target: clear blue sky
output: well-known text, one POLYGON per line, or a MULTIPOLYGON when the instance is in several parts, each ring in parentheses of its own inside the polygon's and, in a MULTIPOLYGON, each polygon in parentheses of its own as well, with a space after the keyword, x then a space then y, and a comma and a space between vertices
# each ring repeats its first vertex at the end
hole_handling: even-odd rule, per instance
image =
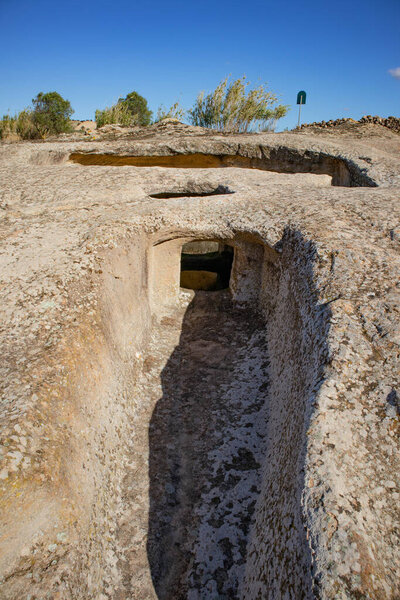
POLYGON ((245 73, 252 84, 267 82, 283 103, 292 105, 292 110, 280 123, 279 128, 292 127, 297 123, 296 93, 302 89, 307 91, 307 104, 303 111, 305 121, 345 117, 360 118, 363 114, 400 115, 400 80, 390 75, 387 70, 400 67, 400 0, 291 0, 269 1, 204 0, 200 1, 178 0, 143 2, 119 0, 0 0, 0 115, 27 107, 38 92, 57 91, 73 105, 76 119, 93 118, 95 109, 110 105, 134 89, 146 97, 153 112, 162 103, 168 107, 178 99, 184 108, 190 108, 198 92, 213 89, 222 78, 229 74, 236 78, 245 73))

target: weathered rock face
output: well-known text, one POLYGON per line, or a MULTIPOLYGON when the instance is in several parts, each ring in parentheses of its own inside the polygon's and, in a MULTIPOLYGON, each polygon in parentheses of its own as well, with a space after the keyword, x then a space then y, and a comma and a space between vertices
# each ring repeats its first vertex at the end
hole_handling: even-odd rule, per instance
POLYGON ((114 140, 5 144, 0 146, 1 195, 0 200, 1 329, 0 598, 124 599, 129 598, 292 598, 397 598, 400 584, 396 558, 399 539, 399 345, 400 144, 396 135, 362 137, 296 134, 222 135, 165 122, 162 127, 122 134, 114 140), (234 248, 229 291, 183 293, 179 288, 181 248, 198 239, 234 248), (165 166, 133 166, 153 159, 165 166))

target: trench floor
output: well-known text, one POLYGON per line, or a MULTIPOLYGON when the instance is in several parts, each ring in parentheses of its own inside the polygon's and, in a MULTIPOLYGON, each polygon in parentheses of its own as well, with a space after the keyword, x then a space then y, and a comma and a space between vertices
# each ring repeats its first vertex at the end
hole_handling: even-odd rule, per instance
POLYGON ((260 469, 265 443, 265 410, 268 387, 268 366, 265 325, 250 311, 233 307, 228 292, 196 292, 194 296, 182 291, 180 309, 163 319, 160 327, 155 330, 138 387, 137 416, 132 426, 132 446, 121 496, 122 510, 118 525, 119 555, 117 567, 121 575, 121 588, 115 599, 217 600, 238 598, 245 567, 246 546, 260 484, 260 469))

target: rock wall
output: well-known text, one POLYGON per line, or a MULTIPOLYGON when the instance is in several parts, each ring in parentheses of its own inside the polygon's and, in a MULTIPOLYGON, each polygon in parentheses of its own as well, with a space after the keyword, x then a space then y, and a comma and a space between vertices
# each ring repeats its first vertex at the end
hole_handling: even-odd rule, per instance
POLYGON ((44 357, 49 367, 42 382, 34 372, 31 376, 36 383, 36 397, 42 412, 26 419, 25 426, 28 431, 32 421, 32 432, 24 431, 17 425, 14 433, 25 442, 24 457, 29 461, 22 472, 9 473, 6 490, 1 503, 3 523, 13 522, 12 535, 3 546, 1 599, 21 599, 26 592, 28 583, 33 598, 47 591, 61 594, 61 598, 100 598, 107 582, 116 576, 109 574, 113 559, 115 506, 123 473, 128 424, 135 410, 133 391, 151 326, 145 254, 147 250, 145 237, 138 234, 127 243, 116 247, 109 241, 105 252, 101 252, 93 267, 97 272, 91 291, 74 289, 74 282, 70 283, 69 296, 70 310, 75 313, 75 322, 63 330, 63 337, 54 353, 50 352, 44 357))
MULTIPOLYGON (((101 295, 101 323, 103 342, 109 353, 109 363, 103 366, 104 383, 95 378, 91 369, 81 375, 83 380, 96 382, 91 399, 82 385, 77 395, 81 396, 86 428, 93 431, 92 442, 86 453, 86 458, 81 455, 84 480, 82 494, 86 492, 87 484, 85 474, 89 472, 93 480, 93 492, 87 507, 87 519, 79 523, 79 540, 73 563, 73 572, 68 578, 71 598, 101 598, 103 593, 119 582, 115 566, 117 561, 115 549, 116 509, 119 500, 122 480, 125 474, 131 421, 137 408, 135 397, 135 385, 142 367, 143 357, 151 329, 151 318, 147 261, 148 244, 145 236, 137 235, 124 246, 107 253, 102 264, 103 276, 101 295)), ((90 348, 82 348, 83 353, 92 352, 90 348)), ((88 437, 85 431, 86 442, 88 446, 88 437)))
POLYGON ((267 321, 271 385, 266 408, 267 432, 266 436, 267 444, 263 475, 263 482, 255 513, 255 518, 247 553, 246 573, 240 596, 247 599, 312 598, 311 561, 311 552, 306 536, 302 504, 302 498, 307 440, 306 433, 310 414, 327 355, 326 340, 329 311, 317 305, 314 287, 313 262, 316 254, 313 244, 304 240, 299 232, 287 230, 283 238, 281 260, 277 266, 266 260, 263 266, 263 278, 260 297, 261 307, 267 321))

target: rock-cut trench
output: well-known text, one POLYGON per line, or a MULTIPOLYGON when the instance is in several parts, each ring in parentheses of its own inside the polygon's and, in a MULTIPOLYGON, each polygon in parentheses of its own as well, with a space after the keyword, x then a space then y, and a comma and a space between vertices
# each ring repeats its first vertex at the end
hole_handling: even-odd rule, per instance
POLYGON ((71 562, 73 566, 60 580, 65 598, 88 598, 122 600, 258 600, 313 598, 311 549, 306 534, 303 498, 307 450, 307 431, 328 354, 329 305, 320 305, 314 282, 315 247, 299 230, 288 228, 274 248, 257 235, 240 232, 222 238, 216 229, 203 238, 191 231, 161 231, 129 241, 129 247, 112 251, 104 262, 102 302, 102 330, 96 330, 106 350, 97 364, 95 352, 74 389, 76 402, 86 409, 93 425, 84 453, 78 446, 75 457, 64 465, 71 478, 79 472, 86 496, 82 494, 76 526, 79 537, 71 562), (199 268, 209 275, 217 273, 216 285, 197 290, 199 268), (180 288, 180 276, 186 272, 196 284, 191 290, 180 288), (97 386, 88 391, 83 384, 95 381, 97 386), (202 245, 205 256, 192 255, 202 245))
MULTIPOLYGON (((143 361, 143 368, 136 387, 135 414, 130 424, 132 445, 121 491, 121 503, 116 530, 121 598, 171 600, 206 600, 245 598, 312 598, 310 547, 306 538, 301 498, 303 486, 307 425, 314 396, 318 389, 325 358, 329 308, 318 306, 313 285, 314 248, 298 231, 286 231, 279 254, 262 243, 245 238, 232 243, 235 249, 229 289, 210 291, 181 289, 155 322, 143 361)), ((152 247, 153 297, 160 301, 167 297, 173 271, 179 283, 179 255, 183 243, 172 241, 152 247)))
MULTIPOLYGON (((198 291, 191 298, 183 316, 178 312, 163 319, 160 332, 155 332, 145 363, 145 371, 142 383, 143 403, 152 414, 142 419, 135 436, 141 436, 140 450, 136 452, 130 471, 125 480, 125 494, 130 504, 138 509, 119 531, 123 542, 130 550, 124 568, 126 583, 133 577, 139 582, 145 542, 132 546, 132 540, 138 540, 139 532, 148 529, 146 552, 156 597, 161 600, 195 598, 236 598, 244 572, 248 534, 256 500, 260 492, 260 469, 264 453, 265 419, 265 406, 268 384, 265 328, 259 317, 250 311, 235 308, 228 290, 214 292, 198 291), (143 484, 147 460, 149 480, 149 513, 138 508, 147 504, 143 484)), ((188 294, 181 292, 181 302, 185 308, 188 294)))

